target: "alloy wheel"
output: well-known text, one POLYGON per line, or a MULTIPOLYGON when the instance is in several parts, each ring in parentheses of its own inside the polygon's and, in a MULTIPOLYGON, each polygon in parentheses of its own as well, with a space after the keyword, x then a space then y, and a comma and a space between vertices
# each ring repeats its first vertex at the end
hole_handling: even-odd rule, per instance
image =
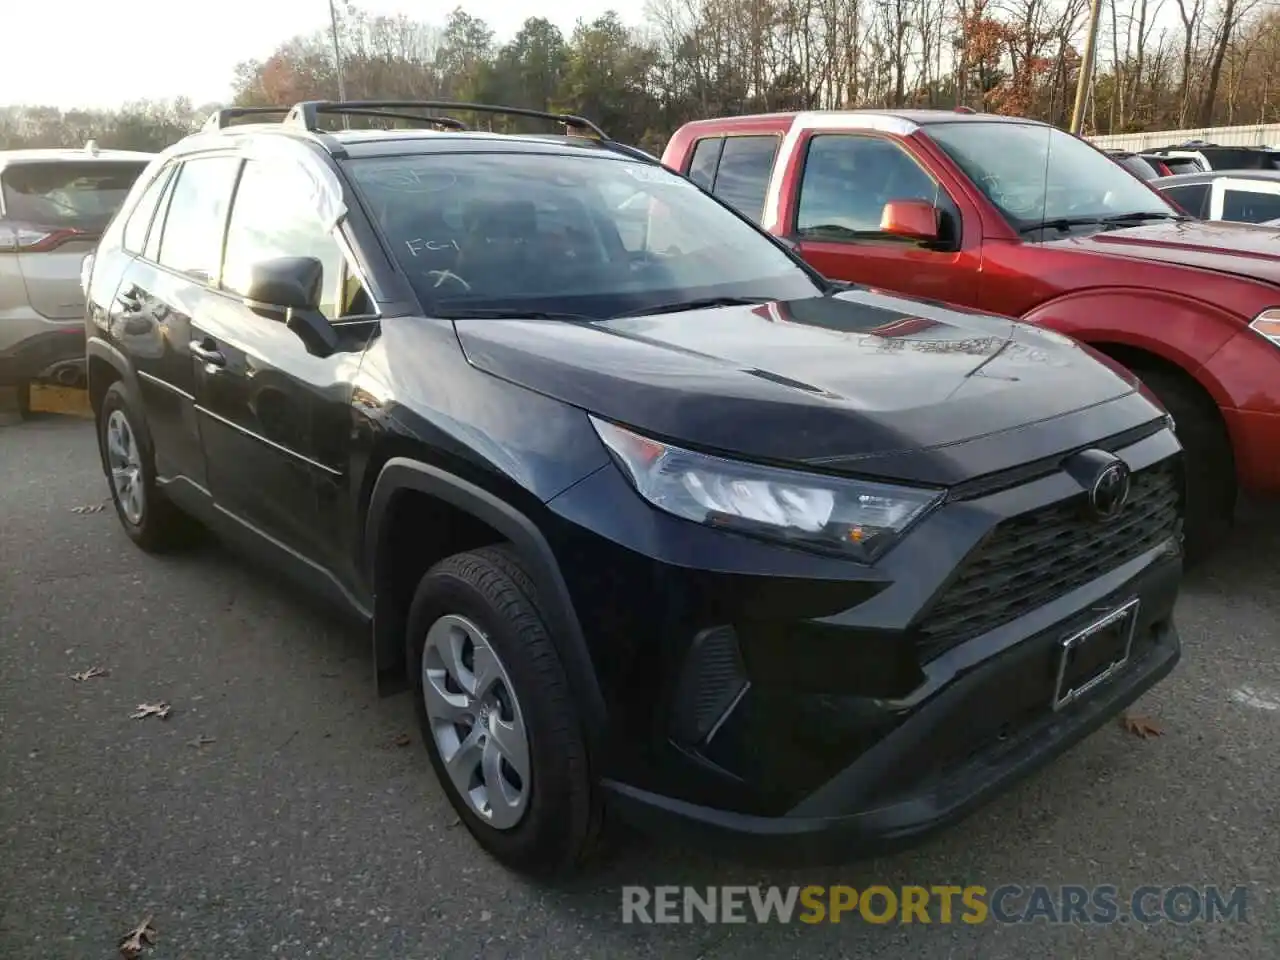
POLYGON ((139 445, 136 435, 124 412, 115 408, 108 416, 106 431, 107 458, 113 492, 127 521, 136 526, 142 523, 146 505, 146 498, 139 445))

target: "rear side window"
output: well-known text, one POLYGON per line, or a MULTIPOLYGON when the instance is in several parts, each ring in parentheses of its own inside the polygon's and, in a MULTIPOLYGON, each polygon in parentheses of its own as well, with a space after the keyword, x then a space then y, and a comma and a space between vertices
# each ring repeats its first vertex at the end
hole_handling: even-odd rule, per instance
POLYGON ((1166 188, 1162 192, 1165 196, 1188 214, 1195 217, 1204 217, 1206 202, 1210 192, 1210 184, 1190 184, 1166 188))
POLYGON ((698 141, 693 152, 688 174, 690 178, 702 188, 712 191, 717 167, 720 159, 723 138, 713 138, 698 141))
POLYGON ((1161 158, 1172 174, 1181 174, 1188 173, 1203 172, 1203 168, 1199 161, 1195 158, 1187 157, 1165 157, 1161 158))
POLYGON ((745 137, 725 138, 713 187, 715 195, 758 223, 762 216, 766 193, 779 141, 775 136, 745 137))
POLYGON ((144 250, 148 231, 161 197, 172 173, 172 167, 162 171, 147 188, 129 216, 123 232, 123 246, 130 252, 139 253, 144 250))
POLYGON ((120 162, 99 160, 79 162, 22 163, 6 168, 0 178, 6 216, 10 219, 38 225, 93 231, 102 230, 124 201, 137 178, 146 167, 146 162, 120 162))
POLYGON ((1248 223, 1260 223, 1280 217, 1280 195, 1274 193, 1227 189, 1224 193, 1222 219, 1248 223))
POLYGON ((179 170, 164 222, 158 260, 163 265, 205 283, 215 283, 219 277, 224 232, 233 185, 240 162, 238 158, 226 156, 200 157, 186 161, 179 170))

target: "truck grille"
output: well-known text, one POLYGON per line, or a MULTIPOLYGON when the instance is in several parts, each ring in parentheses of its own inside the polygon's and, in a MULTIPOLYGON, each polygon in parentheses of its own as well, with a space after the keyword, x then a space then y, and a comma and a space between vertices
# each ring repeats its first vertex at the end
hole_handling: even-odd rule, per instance
POLYGON ((1013 620, 1118 567, 1176 534, 1179 525, 1180 475, 1173 459, 1133 473, 1128 501, 1119 517, 1109 523, 1092 522, 1081 515, 1084 494, 1003 521, 969 557, 920 625, 920 650, 922 661, 930 659, 963 642, 1013 620))

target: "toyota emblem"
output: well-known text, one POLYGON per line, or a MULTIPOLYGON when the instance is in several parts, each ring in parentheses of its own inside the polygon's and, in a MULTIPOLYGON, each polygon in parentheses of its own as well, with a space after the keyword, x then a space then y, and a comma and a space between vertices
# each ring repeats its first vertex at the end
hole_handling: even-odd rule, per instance
POLYGON ((1089 505, 1093 514, 1100 520, 1111 520, 1120 514, 1128 500, 1131 477, 1129 467, 1122 461, 1117 459, 1109 463, 1099 471, 1089 491, 1089 505))

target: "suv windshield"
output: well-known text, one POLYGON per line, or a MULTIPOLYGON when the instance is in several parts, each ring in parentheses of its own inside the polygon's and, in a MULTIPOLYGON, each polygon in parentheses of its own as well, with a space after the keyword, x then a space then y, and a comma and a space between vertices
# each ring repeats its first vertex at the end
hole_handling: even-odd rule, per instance
POLYGON ((1161 197, 1109 157, 1078 138, 1053 127, 1018 123, 973 121, 930 124, 926 132, 974 182, 1017 229, 1027 231, 1065 221, 1075 224, 1105 223, 1118 217, 1122 223, 1179 216, 1161 197))
POLYGON ((146 162, 94 161, 58 161, 43 163, 22 163, 7 167, 0 176, 6 218, 38 225, 97 231, 103 229, 125 199, 134 182, 146 166, 146 162))
POLYGON ((660 167, 605 155, 509 153, 444 153, 349 160, 349 173, 428 312, 438 315, 525 315, 537 313, 595 319, 710 300, 799 299, 825 292, 817 281, 764 235, 684 179, 660 167))

